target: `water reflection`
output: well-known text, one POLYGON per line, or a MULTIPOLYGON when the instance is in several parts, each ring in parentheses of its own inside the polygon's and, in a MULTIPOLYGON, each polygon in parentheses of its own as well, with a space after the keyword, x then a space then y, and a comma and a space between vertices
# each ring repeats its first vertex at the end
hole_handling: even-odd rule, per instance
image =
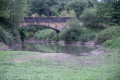
POLYGON ((36 52, 50 53, 63 53, 77 55, 79 56, 85 54, 83 53, 88 53, 96 48, 90 48, 83 46, 81 46, 77 47, 79 46, 67 45, 62 46, 64 45, 52 44, 37 43, 25 43, 23 44, 21 49, 16 49, 18 48, 15 49, 14 47, 14 50, 31 51, 36 51, 34 52, 38 51, 36 52))

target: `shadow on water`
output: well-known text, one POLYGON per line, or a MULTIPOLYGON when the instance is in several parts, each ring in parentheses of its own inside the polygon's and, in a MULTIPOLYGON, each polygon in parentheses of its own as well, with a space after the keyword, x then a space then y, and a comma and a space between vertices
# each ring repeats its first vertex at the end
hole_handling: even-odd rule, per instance
POLYGON ((70 45, 66 45, 52 44, 38 43, 23 43, 22 46, 22 48, 13 47, 14 50, 31 51, 39 52, 46 53, 63 53, 75 55, 81 56, 82 55, 85 53, 89 53, 91 51, 96 49, 97 48, 93 48, 82 46, 75 46, 68 44, 70 45))

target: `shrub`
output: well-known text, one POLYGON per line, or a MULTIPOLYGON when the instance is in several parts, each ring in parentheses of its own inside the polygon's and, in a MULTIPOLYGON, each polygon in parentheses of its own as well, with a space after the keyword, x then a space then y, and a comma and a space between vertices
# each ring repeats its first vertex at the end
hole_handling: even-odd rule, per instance
POLYGON ((75 28, 76 29, 71 28, 73 29, 66 30, 62 36, 62 40, 63 40, 67 43, 71 43, 75 41, 79 41, 80 37, 82 33, 81 34, 80 30, 75 28))
POLYGON ((83 34, 84 30, 83 26, 82 28, 81 25, 80 26, 79 21, 76 19, 71 19, 73 20, 70 20, 66 23, 69 25, 69 29, 64 30, 61 34, 61 39, 65 41, 67 43, 71 43, 75 41, 79 41, 80 40, 80 36, 83 34))
POLYGON ((80 24, 79 23, 78 19, 74 18, 72 19, 67 21, 68 26, 71 28, 78 28, 76 29, 82 28, 80 24))
POLYGON ((120 49, 120 37, 116 38, 111 40, 109 40, 105 42, 104 43, 103 45, 110 48, 116 48, 120 49))
POLYGON ((9 33, 3 29, 1 27, 0 29, 0 41, 6 43, 8 45, 12 45, 10 44, 14 43, 14 41, 11 33, 9 33))
MULTIPOLYGON (((7 34, 11 36, 15 44, 16 43, 21 43, 21 37, 19 33, 18 28, 15 24, 8 19, 2 18, 1 17, 0 24, 0 29, 1 27, 3 31, 4 29, 6 33, 7 31, 7 34)), ((5 42, 8 43, 10 42, 5 42)))
POLYGON ((97 44, 101 44, 108 40, 110 40, 114 38, 120 37, 120 28, 118 27, 110 27, 100 32, 97 36, 95 42, 97 44))
POLYGON ((40 30, 35 33, 34 37, 39 40, 47 40, 45 39, 53 40, 57 40, 57 35, 56 31, 55 31, 51 29, 43 29, 45 30, 40 30))
POLYGON ((82 21, 83 19, 84 26, 88 27, 86 28, 95 29, 102 29, 104 27, 99 26, 100 18, 99 20, 96 13, 96 9, 94 8, 90 9, 85 9, 82 14, 81 17, 82 21))
POLYGON ((94 32, 89 31, 91 32, 87 32, 83 34, 80 38, 80 41, 84 43, 88 41, 91 41, 95 39, 96 35, 96 33, 94 32))
POLYGON ((31 36, 29 32, 25 32, 24 35, 25 33, 25 38, 30 38, 31 36))

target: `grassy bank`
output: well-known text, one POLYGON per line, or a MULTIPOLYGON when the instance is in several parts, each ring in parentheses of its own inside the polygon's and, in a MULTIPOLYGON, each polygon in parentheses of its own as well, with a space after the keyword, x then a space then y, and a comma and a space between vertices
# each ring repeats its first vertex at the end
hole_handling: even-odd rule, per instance
POLYGON ((120 60, 117 56, 119 54, 112 52, 114 53, 109 53, 97 55, 85 56, 73 56, 73 55, 58 53, 60 54, 52 53, 42 53, 32 52, 8 51, 7 52, 3 51, 1 52, 0 53, 0 80, 120 80, 120 66, 118 63, 120 60))

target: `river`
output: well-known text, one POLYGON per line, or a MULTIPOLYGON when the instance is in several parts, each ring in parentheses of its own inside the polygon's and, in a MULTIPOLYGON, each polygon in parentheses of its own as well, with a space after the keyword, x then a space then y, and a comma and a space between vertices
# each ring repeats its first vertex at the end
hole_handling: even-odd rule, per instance
POLYGON ((84 55, 88 54, 86 55, 90 54, 90 52, 98 48, 94 47, 87 47, 80 45, 82 46, 77 46, 70 44, 63 45, 55 44, 41 43, 23 43, 21 47, 12 47, 13 50, 18 51, 31 51, 35 52, 50 53, 62 53, 75 55, 79 56, 84 55))

